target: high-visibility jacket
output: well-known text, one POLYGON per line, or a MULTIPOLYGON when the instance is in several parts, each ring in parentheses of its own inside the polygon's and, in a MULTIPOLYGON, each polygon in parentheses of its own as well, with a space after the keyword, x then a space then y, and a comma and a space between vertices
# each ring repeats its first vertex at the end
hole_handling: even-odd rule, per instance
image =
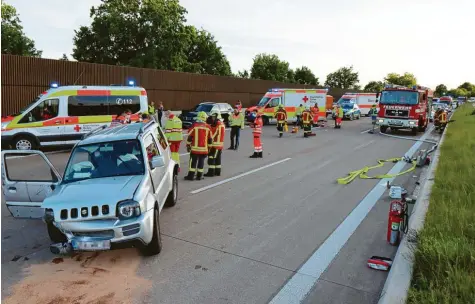
POLYGON ((187 144, 191 148, 190 153, 197 154, 208 155, 209 148, 213 141, 212 136, 212 132, 210 128, 206 123, 201 122, 197 122, 193 124, 188 133, 187 144))
POLYGON ((237 115, 234 113, 232 113, 229 117, 229 124, 232 128, 234 126, 238 126, 241 127, 243 130, 244 126, 244 116, 240 111, 237 115))
POLYGON ((275 114, 276 115, 274 115, 277 120, 278 123, 284 123, 287 119, 287 114, 286 112, 282 110, 278 110, 275 114))
POLYGON ((313 117, 310 111, 309 110, 305 110, 302 114, 302 120, 304 124, 310 124, 312 121, 313 117))
POLYGON ((377 115, 377 109, 376 105, 373 105, 371 108, 371 115, 372 117, 376 117, 377 115))
POLYGON ((305 111, 305 107, 304 106, 300 106, 296 108, 296 115, 303 115, 301 114, 305 111))
POLYGON ((152 105, 148 105, 148 114, 153 115, 155 112, 155 108, 153 104, 152 105))
POLYGON ((167 120, 165 126, 165 135, 167 138, 169 142, 173 142, 182 141, 183 139, 182 126, 182 122, 177 116, 173 116, 173 118, 167 120))
POLYGON ((252 132, 254 136, 260 136, 262 133, 263 121, 261 116, 257 116, 252 125, 253 130, 252 132))
POLYGON ((447 121, 447 114, 444 110, 440 115, 440 123, 446 123, 447 121))
POLYGON ((341 106, 338 110, 338 116, 339 118, 343 118, 344 116, 343 108, 341 106))
POLYGON ((222 150, 224 146, 225 127, 224 123, 219 120, 218 120, 215 126, 211 126, 212 135, 213 139, 212 143, 210 146, 218 150, 222 150))

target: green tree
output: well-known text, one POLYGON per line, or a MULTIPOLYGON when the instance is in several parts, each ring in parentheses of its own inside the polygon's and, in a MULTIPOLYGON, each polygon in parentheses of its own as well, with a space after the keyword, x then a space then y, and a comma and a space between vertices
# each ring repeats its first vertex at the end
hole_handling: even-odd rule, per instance
POLYGON ((412 74, 407 72, 402 75, 395 73, 390 73, 386 76, 385 81, 391 84, 409 87, 411 87, 417 84, 417 80, 415 76, 412 74))
POLYGON ((188 48, 186 52, 187 60, 183 69, 184 72, 228 76, 232 75, 230 64, 220 47, 219 48, 213 35, 203 29, 199 30, 192 26, 187 26, 188 36, 189 41, 187 41, 186 46, 188 48))
POLYGON ((36 49, 34 41, 29 38, 24 34, 22 25, 16 10, 14 7, 8 4, 3 1, 1 5, 1 52, 4 54, 19 55, 24 56, 41 57, 42 51, 36 49))
POLYGON ((69 60, 66 54, 64 52, 62 56, 59 60, 64 61, 69 61, 69 60))
POLYGON ((475 97, 475 84, 471 84, 470 82, 464 82, 463 84, 458 87, 458 89, 465 89, 468 93, 467 97, 475 97))
POLYGON ((384 86, 383 82, 379 81, 371 81, 364 87, 364 91, 368 92, 372 92, 376 93, 382 91, 384 87, 384 86))
POLYGON ((291 73, 289 70, 289 62, 281 61, 278 56, 269 54, 262 53, 255 56, 253 60, 253 64, 251 68, 251 78, 256 79, 266 80, 270 80, 284 82, 290 81, 288 80, 292 78, 293 70, 291 73))
POLYGON ((285 82, 290 83, 295 83, 296 81, 296 77, 295 79, 296 75, 295 72, 293 69, 289 69, 287 73, 287 77, 285 81, 285 82))
POLYGON ((79 61, 108 64, 150 68, 221 75, 231 75, 229 63, 211 34, 203 30, 198 30, 192 26, 187 26, 185 16, 187 12, 185 8, 180 5, 178 0, 103 0, 99 6, 91 8, 90 15, 92 22, 90 26, 83 26, 75 31, 73 58, 79 61))
POLYGON ((240 78, 244 78, 248 79, 250 78, 250 74, 249 74, 248 70, 244 69, 243 71, 238 71, 238 73, 234 76, 240 78))
POLYGON ((295 71, 295 80, 297 83, 309 85, 319 85, 318 80, 318 79, 308 67, 304 66, 300 67, 302 68, 297 68, 295 71))
POLYGON ((328 74, 325 82, 325 86, 332 88, 353 89, 359 89, 359 77, 358 72, 353 72, 353 66, 348 67, 343 67, 332 73, 328 74))
POLYGON ((468 97, 470 96, 470 92, 465 89, 466 88, 462 88, 458 87, 460 88, 453 89, 448 92, 448 95, 450 95, 454 97, 468 97))
POLYGON ((439 84, 436 88, 434 92, 437 97, 440 97, 446 95, 448 91, 447 87, 443 84, 439 84))

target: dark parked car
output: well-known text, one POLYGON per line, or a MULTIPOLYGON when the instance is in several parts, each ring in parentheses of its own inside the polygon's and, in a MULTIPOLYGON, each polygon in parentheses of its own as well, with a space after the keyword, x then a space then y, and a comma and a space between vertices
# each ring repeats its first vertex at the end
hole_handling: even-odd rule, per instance
POLYGON ((233 108, 230 104, 226 103, 206 102, 202 102, 196 106, 196 107, 189 111, 184 111, 178 116, 182 121, 183 128, 189 128, 193 124, 196 119, 197 114, 202 111, 209 115, 212 110, 216 110, 216 111, 220 112, 226 126, 227 128, 229 125, 229 115, 233 113, 233 108))

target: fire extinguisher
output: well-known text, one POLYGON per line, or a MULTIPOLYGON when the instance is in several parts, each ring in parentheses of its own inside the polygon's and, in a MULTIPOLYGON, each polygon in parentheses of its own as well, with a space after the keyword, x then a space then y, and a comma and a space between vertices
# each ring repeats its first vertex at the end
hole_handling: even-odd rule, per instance
POLYGON ((401 238, 401 230, 406 232, 407 224, 407 204, 403 201, 395 200, 391 202, 390 206, 388 219, 387 238, 388 243, 394 246, 398 245, 401 238))

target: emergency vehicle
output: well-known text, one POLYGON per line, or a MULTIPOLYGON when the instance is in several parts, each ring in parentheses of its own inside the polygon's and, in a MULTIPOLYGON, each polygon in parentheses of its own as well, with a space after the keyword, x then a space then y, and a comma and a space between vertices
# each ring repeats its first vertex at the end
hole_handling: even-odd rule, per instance
POLYGON ((440 98, 438 102, 441 103, 443 103, 447 105, 449 107, 451 107, 453 103, 453 98, 449 96, 444 96, 440 97, 440 98))
POLYGON ((369 113, 373 105, 376 104, 377 98, 377 93, 345 93, 338 101, 337 103, 340 104, 346 103, 346 104, 350 103, 354 103, 357 104, 361 112, 361 115, 369 116, 369 113))
POLYGON ((296 110, 300 105, 313 107, 317 104, 319 111, 319 119, 326 119, 326 98, 328 89, 294 89, 272 88, 262 98, 256 106, 247 108, 245 114, 247 118, 256 109, 262 112, 262 117, 264 125, 277 122, 274 115, 279 105, 283 105, 287 112, 288 122, 296 122, 296 110))
POLYGON ((380 109, 378 115, 377 123, 382 133, 386 133, 388 126, 392 129, 411 129, 412 133, 416 135, 418 131, 424 132, 428 126, 430 106, 433 96, 433 91, 429 88, 416 85, 411 88, 395 85, 386 85, 382 92, 377 94, 380 100, 379 105, 380 109))
POLYGON ((103 125, 110 125, 116 117, 126 111, 133 113, 130 117, 131 121, 139 121, 139 113, 147 112, 148 106, 147 94, 144 88, 135 86, 134 82, 130 81, 127 86, 63 86, 53 83, 49 89, 38 96, 35 101, 15 115, 2 118, 1 123, 1 134, 2 146, 11 146, 17 150, 34 150, 39 147, 46 146, 73 145, 79 141, 83 135, 103 125))

